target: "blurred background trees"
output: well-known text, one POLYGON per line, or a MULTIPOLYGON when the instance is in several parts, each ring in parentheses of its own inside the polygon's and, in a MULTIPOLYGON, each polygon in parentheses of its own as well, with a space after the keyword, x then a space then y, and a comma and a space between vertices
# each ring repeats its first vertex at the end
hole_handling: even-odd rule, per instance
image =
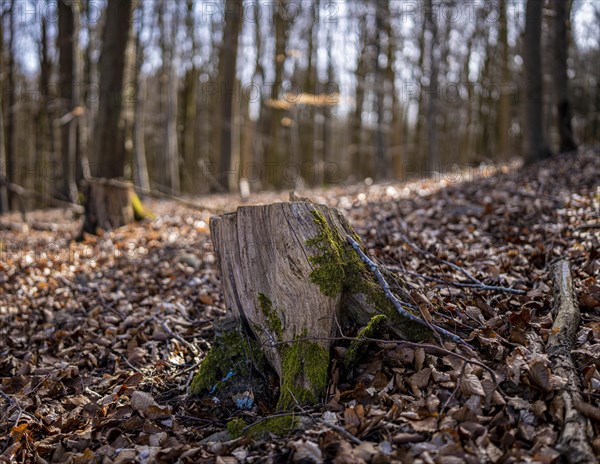
POLYGON ((598 141, 600 123, 600 2, 584 0, 501 0, 490 2, 471 2, 459 0, 391 1, 318 0, 297 2, 172 0, 110 2, 106 0, 7 0, 0 3, 0 212, 15 204, 14 184, 37 193, 30 206, 44 206, 51 197, 76 203, 84 181, 97 177, 116 177, 134 181, 140 190, 193 195, 238 189, 241 180, 253 190, 326 185, 334 183, 404 179, 482 162, 503 162, 519 155, 531 161, 598 141))

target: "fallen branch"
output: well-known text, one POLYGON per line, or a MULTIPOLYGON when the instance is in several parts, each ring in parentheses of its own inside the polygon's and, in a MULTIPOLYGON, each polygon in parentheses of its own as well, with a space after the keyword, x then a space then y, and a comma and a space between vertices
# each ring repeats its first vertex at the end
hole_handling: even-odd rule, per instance
MULTIPOLYGON (((515 294, 523 295, 527 293, 527 291, 510 288, 485 284, 463 268, 454 263, 439 257, 419 247, 406 236, 398 231, 397 233, 400 239, 415 251, 448 266, 464 275, 471 283, 466 283, 449 281, 435 277, 416 275, 429 280, 457 287, 462 287, 473 288, 488 291, 494 291, 515 294)), ((394 267, 387 267, 393 271, 394 267)))
POLYGON ((136 184, 135 189, 138 193, 154 198, 159 199, 164 199, 172 201, 182 205, 183 206, 194 209, 207 211, 211 213, 219 214, 223 213, 223 208, 218 208, 210 207, 205 205, 184 199, 175 195, 170 194, 156 189, 149 189, 143 188, 136 184))
POLYGON ((393 305, 401 316, 435 331, 441 335, 446 337, 460 345, 466 346, 472 349, 474 348, 457 335, 450 332, 442 328, 416 316, 405 309, 401 303, 391 291, 388 283, 383 276, 379 268, 362 250, 359 244, 353 238, 348 235, 346 238, 348 243, 352 246, 362 260, 373 274, 383 290, 387 298, 393 305))
POLYGON ((575 229, 575 230, 579 230, 596 229, 600 228, 600 222, 588 222, 590 223, 585 223, 578 225, 575 229))
POLYGON ((555 301, 553 310, 554 318, 553 326, 546 345, 546 350, 552 363, 552 371, 565 380, 565 387, 561 389, 560 396, 564 403, 564 424, 557 447, 564 455, 569 463, 592 463, 597 462, 590 444, 591 426, 586 416, 576 406, 583 403, 579 387, 579 380, 578 373, 571 356, 574 342, 580 321, 580 314, 574 289, 570 267, 567 260, 559 260, 551 266, 552 275, 554 283, 554 295, 555 301))
POLYGON ((31 190, 25 188, 5 178, 0 178, 0 185, 5 185, 7 189, 16 195, 20 198, 36 198, 45 200, 51 205, 73 210, 76 213, 81 214, 85 211, 81 205, 58 199, 52 196, 31 190))

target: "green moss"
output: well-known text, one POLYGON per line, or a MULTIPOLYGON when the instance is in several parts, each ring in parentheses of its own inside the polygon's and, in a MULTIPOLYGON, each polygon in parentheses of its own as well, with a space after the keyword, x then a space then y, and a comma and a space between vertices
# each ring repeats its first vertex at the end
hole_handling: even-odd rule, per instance
POLYGON ((347 261, 346 251, 339 234, 330 227, 324 215, 319 210, 311 210, 313 218, 319 229, 319 233, 314 238, 307 241, 306 244, 313 247, 317 250, 317 254, 309 258, 310 262, 316 267, 310 274, 311 281, 320 287, 322 293, 330 297, 335 297, 343 291, 346 284, 347 276, 349 270, 347 261))
MULTIPOLYGON (((340 294, 348 295, 361 294, 365 296, 366 301, 391 320, 399 322, 407 338, 411 340, 420 341, 431 336, 431 331, 407 318, 400 316, 357 253, 336 228, 331 226, 322 212, 312 209, 312 214, 319 231, 314 238, 307 240, 306 244, 316 250, 315 255, 311 256, 309 259, 314 268, 310 275, 311 281, 316 284, 324 295, 334 297, 340 294)), ((351 231, 353 237, 357 238, 355 232, 351 231)))
POLYGON ((132 191, 130 195, 131 202, 134 214, 134 220, 139 221, 146 219, 154 219, 155 215, 150 211, 144 207, 139 197, 136 193, 132 191))
POLYGON ((364 338, 371 338, 381 327, 386 319, 386 315, 377 315, 372 317, 368 324, 358 332, 356 338, 358 339, 353 341, 352 342, 344 357, 344 365, 346 369, 356 362, 356 360, 359 356, 360 351, 368 342, 359 339, 364 338))
POLYGON ((228 432, 232 439, 238 438, 244 434, 244 430, 248 425, 243 419, 239 418, 231 420, 227 423, 226 428, 228 432))
POLYGON ((202 394, 210 391, 216 386, 215 392, 221 388, 221 380, 227 376, 229 372, 233 371, 235 376, 242 378, 246 378, 250 376, 253 366, 258 370, 265 370, 267 363, 258 343, 249 340, 243 336, 240 330, 236 329, 225 331, 217 338, 216 342, 200 365, 190 387, 191 394, 202 394))
POLYGON ((270 435, 275 435, 280 437, 288 435, 301 424, 298 418, 292 415, 286 415, 284 416, 275 417, 261 421, 256 424, 251 426, 246 430, 246 434, 256 439, 266 439, 270 437, 270 435))
POLYGON ((272 332, 278 342, 283 340, 283 328, 281 319, 278 316, 277 311, 273 307, 273 305, 270 299, 262 293, 259 293, 258 298, 259 306, 262 312, 267 319, 268 329, 272 332))
POLYGON ((281 349, 282 361, 282 377, 280 382, 281 388, 280 397, 278 403, 278 409, 285 410, 293 409, 297 402, 301 404, 306 403, 315 403, 327 386, 328 381, 329 359, 329 352, 317 343, 306 340, 292 342, 281 349), (304 378, 311 387, 307 388, 302 386, 304 378))
MULTIPOLYGON (((328 380, 329 354, 326 349, 314 342, 306 340, 302 340, 279 345, 277 348, 282 360, 282 373, 280 381, 280 397, 278 403, 278 409, 287 410, 293 409, 297 402, 302 403, 315 403, 318 397, 326 387, 328 380), (298 386, 306 383, 310 384, 310 388, 298 386)), ((277 342, 284 342, 284 334, 282 322, 277 313, 271 301, 266 295, 259 293, 258 298, 259 307, 267 320, 268 329, 273 333, 277 342)), ((304 338, 308 335, 306 330, 301 337, 304 338)))

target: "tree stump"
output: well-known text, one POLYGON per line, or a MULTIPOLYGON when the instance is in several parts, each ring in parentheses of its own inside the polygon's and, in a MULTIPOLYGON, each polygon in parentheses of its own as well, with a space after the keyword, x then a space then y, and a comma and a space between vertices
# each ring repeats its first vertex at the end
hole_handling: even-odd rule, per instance
POLYGON ((336 336, 338 324, 349 321, 366 327, 376 315, 378 323, 385 316, 389 327, 398 335, 413 340, 422 340, 432 334, 428 329, 399 315, 356 252, 345 240, 348 235, 361 242, 346 220, 336 209, 303 201, 240 207, 234 212, 211 220, 211 236, 219 261, 223 291, 230 321, 237 321, 242 334, 233 341, 231 329, 224 330, 202 364, 191 386, 192 393, 215 392, 215 386, 234 372, 248 374, 249 369, 238 361, 252 353, 254 367, 260 365, 263 356, 279 377, 279 393, 278 409, 291 409, 298 403, 315 403, 326 392, 332 339, 336 336))
POLYGON ((112 179, 95 179, 88 181, 85 210, 85 217, 82 231, 88 233, 97 234, 99 229, 107 231, 118 228, 131 223, 136 219, 142 219, 146 214, 141 203, 134 190, 132 184, 112 179))

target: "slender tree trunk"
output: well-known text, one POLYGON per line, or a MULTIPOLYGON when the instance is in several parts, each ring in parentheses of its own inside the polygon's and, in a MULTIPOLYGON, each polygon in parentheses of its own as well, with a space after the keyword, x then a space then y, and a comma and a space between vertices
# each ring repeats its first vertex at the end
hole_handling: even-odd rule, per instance
POLYGON ((498 126, 498 151, 502 160, 506 160, 509 158, 510 142, 509 134, 510 128, 510 97, 509 90, 510 80, 509 57, 508 32, 506 0, 499 0, 499 19, 500 23, 499 27, 500 59, 501 63, 500 80, 501 84, 500 86, 498 126))
POLYGON ((46 174, 42 176, 38 186, 40 193, 44 196, 50 196, 55 192, 51 192, 50 169, 54 164, 54 155, 55 151, 54 134, 52 119, 52 109, 49 101, 50 95, 50 79, 52 71, 52 65, 49 54, 48 31, 48 25, 47 18, 43 17, 40 24, 41 28, 41 41, 39 50, 40 56, 40 69, 39 86, 41 99, 36 118, 37 120, 37 138, 36 151, 37 161, 41 166, 41 172, 46 174))
MULTIPOLYGON (((283 158, 281 155, 281 138, 282 133, 281 126, 281 120, 284 114, 283 110, 272 106, 269 110, 268 122, 270 127, 268 137, 270 138, 266 165, 267 179, 267 183, 276 188, 281 187, 282 183, 281 171, 283 158)), ((288 29, 288 25, 280 9, 283 8, 281 4, 276 4, 277 6, 273 8, 273 23, 275 31, 275 46, 273 52, 273 61, 275 69, 275 79, 273 86, 271 97, 273 99, 277 99, 281 97, 281 89, 283 82, 283 73, 286 56, 288 29)))
MULTIPOLYGON (((377 111, 376 144, 374 165, 374 175, 377 180, 382 180, 388 177, 389 167, 389 162, 387 159, 385 112, 385 95, 386 91, 385 87, 386 83, 385 76, 385 69, 379 64, 379 57, 382 52, 382 43, 384 35, 384 21, 386 21, 384 8, 375 2, 376 16, 376 24, 377 34, 374 36, 375 40, 375 53, 373 59, 375 78, 374 80, 377 106, 377 111)), ((389 45, 389 36, 388 38, 388 47, 389 45)))
POLYGON ((198 41, 196 37, 196 24, 193 0, 186 0, 186 7, 185 23, 187 38, 190 44, 190 48, 185 54, 185 62, 191 64, 186 70, 180 97, 181 110, 179 112, 180 123, 182 128, 180 142, 180 152, 182 156, 184 169, 181 174, 182 190, 188 193, 192 191, 197 181, 197 165, 198 153, 195 152, 195 133, 197 113, 196 94, 198 91, 199 73, 195 62, 198 52, 198 41))
POLYGON ((180 191, 179 164, 178 142, 177 131, 177 113, 178 109, 177 100, 178 76, 174 66, 170 66, 169 72, 168 97, 167 128, 167 137, 166 144, 168 149, 167 154, 168 165, 164 167, 169 171, 170 190, 173 195, 178 195, 180 191))
MULTIPOLYGON (((313 106, 307 105, 304 109, 295 111, 298 116, 296 123, 300 125, 300 134, 299 141, 301 145, 301 176, 304 181, 313 181, 315 162, 315 143, 316 139, 315 126, 315 110, 313 106)), ((315 48, 315 44, 318 40, 317 36, 318 32, 316 13, 320 5, 316 4, 310 11, 309 25, 307 29, 307 65, 305 73, 304 88, 304 93, 316 94, 317 81, 316 62, 316 55, 318 47, 318 42, 315 48)))
MULTIPOLYGON (((89 179, 86 198, 85 217, 82 232, 96 233, 99 228, 106 230, 119 227, 133 221, 134 217, 135 199, 131 185, 116 180, 123 177, 125 164, 123 138, 119 136, 119 124, 123 107, 123 91, 125 72, 127 47, 131 24, 132 8, 132 0, 108 0, 106 11, 107 20, 104 27, 103 44, 100 60, 99 108, 93 143, 95 150, 94 160, 97 165, 100 179, 89 179)), ((141 206, 138 213, 143 214, 141 206)))
POLYGON ((5 136, 4 138, 5 130, 3 121, 2 100, 2 92, 0 92, 0 214, 8 212, 9 208, 8 193, 5 181, 7 180, 7 163, 5 147, 5 136))
POLYGON ((219 180, 222 186, 229 190, 233 189, 232 176, 232 151, 233 99, 236 83, 236 71, 238 44, 242 21, 242 12, 239 1, 233 0, 227 0, 225 4, 225 25, 223 39, 223 46, 221 50, 219 64, 222 79, 221 106, 221 129, 220 152, 221 159, 219 180))
POLYGON ((359 43, 361 48, 359 52, 358 60, 356 70, 354 74, 356 82, 354 111, 352 117, 351 128, 351 147, 352 153, 351 172, 357 174, 359 178, 363 178, 368 174, 365 165, 362 141, 363 130, 362 117, 365 95, 366 80, 367 40, 367 33, 366 14, 364 11, 359 18, 359 43))
MULTIPOLYGON (((255 29, 255 46, 256 52, 254 82, 260 87, 260 103, 258 106, 258 112, 257 119, 252 123, 253 127, 252 138, 252 166, 243 166, 243 170, 244 174, 248 179, 250 186, 256 189, 261 189, 262 185, 258 170, 250 169, 253 167, 264 166, 266 148, 268 145, 265 141, 266 136, 265 131, 269 127, 268 116, 268 109, 264 104, 264 95, 265 71, 261 61, 264 50, 260 27, 255 29)), ((260 13, 260 7, 258 3, 255 3, 254 8, 255 17, 259 17, 260 13)))
MULTIPOLYGON (((141 19, 135 38, 135 59, 134 72, 137 90, 137 97, 134 103, 133 128, 134 161, 135 165, 134 181, 137 187, 143 192, 150 190, 150 184, 146 157, 145 136, 144 132, 145 122, 145 102, 147 98, 146 78, 142 74, 142 67, 145 57, 145 50, 141 40, 141 35, 143 28, 143 11, 142 9, 141 19)), ((143 4, 140 3, 139 8, 143 8, 143 4)))
MULTIPOLYGON (((8 95, 6 116, 6 172, 8 180, 12 182, 18 182, 18 170, 16 155, 16 126, 15 122, 16 116, 16 85, 15 44, 16 26, 15 24, 17 15, 16 12, 17 4, 16 0, 11 0, 10 6, 9 23, 8 60, 7 71, 8 83, 8 95)), ((14 195, 9 193, 9 207, 15 208, 17 200, 14 195)))
POLYGON ((571 4, 571 0, 553 0, 554 12, 554 84, 557 101, 558 125, 560 140, 560 152, 569 152, 577 149, 572 128, 572 114, 571 105, 568 88, 568 78, 567 74, 568 66, 568 45, 570 40, 569 27, 571 4))
POLYGON ((429 65, 429 96, 427 112, 427 163, 429 170, 439 169, 439 156, 437 142, 437 110, 438 88, 439 69, 438 56, 438 30, 437 19, 432 7, 432 0, 426 0, 426 21, 430 36, 429 49, 428 53, 430 62, 429 65))
POLYGON ((4 119, 3 95, 4 83, 3 75, 4 65, 4 24, 3 17, 0 17, 0 214, 7 212, 9 209, 9 202, 7 186, 3 182, 7 180, 7 164, 4 119))
POLYGON ((541 47, 542 17, 544 0, 527 0, 526 11, 526 20, 524 40, 524 74, 525 122, 526 158, 529 163, 550 156, 551 152, 547 144, 544 128, 543 109, 543 81, 541 47))
POLYGON ((146 78, 142 76, 138 76, 137 80, 138 84, 138 97, 135 102, 133 129, 134 141, 134 152, 135 172, 134 181, 136 185, 142 192, 150 190, 150 184, 147 165, 146 154, 144 130, 145 108, 145 100, 147 95, 146 78))
POLYGON ((123 81, 125 69, 125 53, 131 25, 132 0, 108 0, 107 11, 107 18, 111 19, 105 23, 103 38, 103 47, 100 59, 99 107, 95 130, 94 145, 94 161, 98 167, 99 177, 118 178, 124 176, 124 167, 125 161, 122 156, 123 150, 118 146, 121 139, 117 137, 122 108, 123 81))
POLYGON ((77 103, 77 97, 79 82, 77 82, 77 39, 76 15, 80 13, 75 2, 71 0, 59 0, 58 5, 58 35, 59 65, 59 84, 61 103, 61 119, 66 118, 61 127, 61 149, 62 183, 60 187, 60 193, 67 201, 75 202, 77 198, 76 174, 77 170, 77 126, 78 120, 73 111, 77 103))
POLYGON ((427 26, 425 21, 420 21, 421 27, 419 38, 419 57, 417 67, 417 75, 415 80, 419 81, 418 89, 419 87, 418 105, 417 118, 414 136, 414 144, 413 156, 418 165, 423 165, 426 152, 424 148, 425 142, 424 130, 426 118, 425 103, 425 93, 424 84, 425 70, 424 70, 426 50, 426 36, 427 26))

